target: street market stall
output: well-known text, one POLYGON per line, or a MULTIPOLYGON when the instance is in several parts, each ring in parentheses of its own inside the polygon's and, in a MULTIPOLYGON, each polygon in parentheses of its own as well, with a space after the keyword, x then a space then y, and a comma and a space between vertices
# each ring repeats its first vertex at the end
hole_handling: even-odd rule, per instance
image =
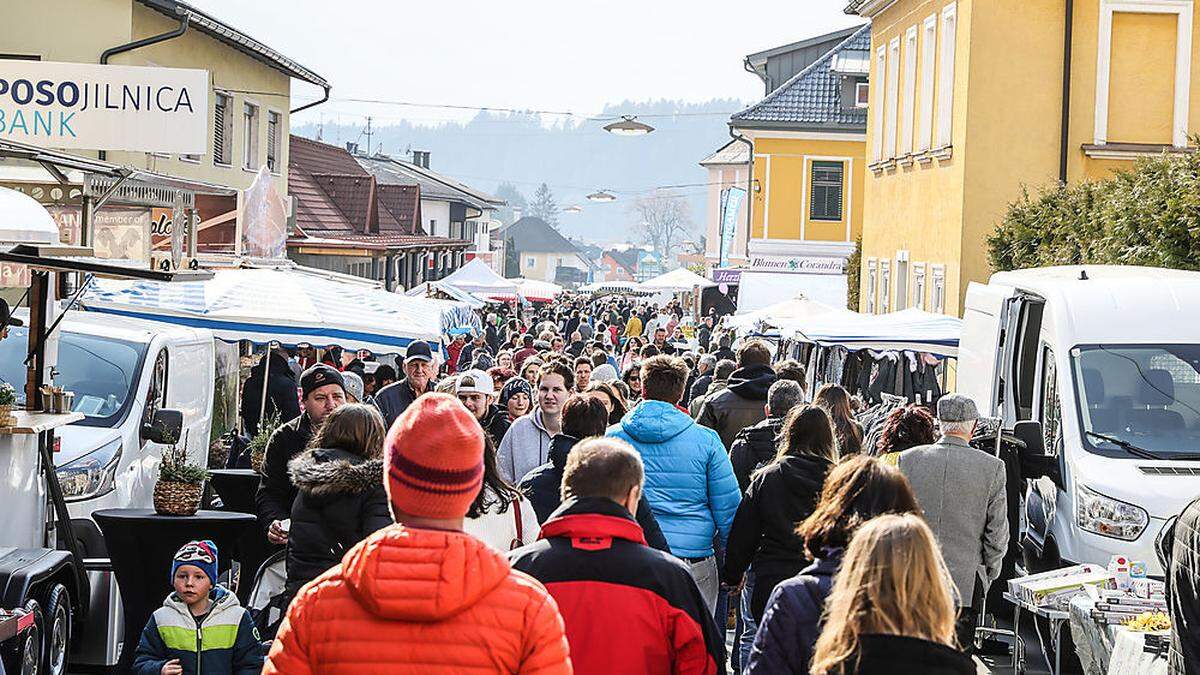
POLYGON ((655 292, 690 292, 697 288, 707 288, 716 286, 715 282, 705 278, 685 268, 681 267, 640 283, 639 287, 643 290, 655 292))
POLYGON ((615 295, 638 296, 649 295, 655 292, 643 289, 638 283, 631 281, 623 281, 615 280, 589 283, 580 287, 579 291, 583 293, 588 293, 596 296, 615 295))
POLYGON ((826 304, 801 295, 759 309, 733 315, 724 320, 723 325, 739 332, 767 333, 773 331, 778 334, 777 330, 783 326, 803 326, 807 321, 827 315, 849 315, 853 313, 848 310, 826 304))
POLYGON ((245 267, 213 270, 213 280, 164 285, 151 282, 98 280, 80 301, 89 310, 211 329, 217 338, 233 341, 248 340, 260 345, 275 341, 288 346, 307 344, 318 347, 336 345, 348 350, 366 349, 379 354, 398 353, 414 340, 425 340, 439 350, 443 335, 465 327, 478 328, 478 318, 466 303, 410 297, 388 292, 374 286, 335 280, 325 273, 296 266, 282 265, 270 267, 245 267))
POLYGON ((914 308, 898 312, 876 315, 837 310, 802 318, 776 320, 777 327, 784 333, 793 332, 798 339, 824 346, 841 346, 851 350, 861 349, 915 351, 953 357, 957 357, 962 321, 956 317, 931 313, 914 308))
POLYGON ((551 282, 522 278, 508 280, 517 283, 519 296, 523 299, 530 302, 553 302, 565 289, 561 286, 551 282))
POLYGON ((498 274, 480 258, 475 258, 468 262, 459 269, 438 281, 439 284, 452 286, 482 298, 503 301, 510 301, 516 298, 518 292, 519 280, 503 278, 498 274))
POLYGON ((480 309, 486 306, 489 302, 469 292, 439 281, 424 282, 406 291, 397 288, 397 293, 401 293, 409 297, 428 298, 442 298, 465 303, 473 309, 480 309))

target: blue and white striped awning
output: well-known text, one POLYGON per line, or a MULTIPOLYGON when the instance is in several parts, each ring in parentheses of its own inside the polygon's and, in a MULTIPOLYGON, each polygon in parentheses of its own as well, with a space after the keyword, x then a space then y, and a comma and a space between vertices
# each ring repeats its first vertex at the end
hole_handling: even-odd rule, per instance
POLYGON ((366 349, 382 354, 402 352, 413 340, 425 340, 439 350, 443 335, 464 327, 479 327, 479 318, 465 303, 410 297, 382 290, 374 286, 338 280, 320 272, 297 267, 278 269, 217 269, 210 281, 169 283, 96 279, 80 301, 87 310, 206 328, 225 341, 247 340, 260 344, 276 341, 288 346, 305 343, 320 347, 339 346, 348 349, 366 349))

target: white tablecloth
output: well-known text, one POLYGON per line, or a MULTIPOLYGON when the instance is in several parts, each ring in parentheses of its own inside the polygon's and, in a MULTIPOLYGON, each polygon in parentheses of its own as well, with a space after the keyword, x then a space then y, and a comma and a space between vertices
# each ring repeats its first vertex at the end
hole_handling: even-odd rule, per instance
POLYGON ((1108 669, 1108 675, 1167 675, 1167 662, 1165 657, 1157 657, 1144 651, 1145 637, 1147 633, 1130 631, 1123 627, 1118 627, 1115 631, 1114 647, 1108 669))

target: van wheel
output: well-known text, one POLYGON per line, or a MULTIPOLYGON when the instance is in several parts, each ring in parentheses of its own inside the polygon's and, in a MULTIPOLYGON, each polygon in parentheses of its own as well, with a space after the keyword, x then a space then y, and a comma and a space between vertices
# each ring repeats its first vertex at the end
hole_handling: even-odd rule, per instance
POLYGON ((22 641, 19 669, 20 675, 43 675, 43 637, 45 622, 44 616, 39 601, 30 598, 22 607, 25 611, 33 615, 34 619, 33 625, 27 632, 22 641))
POLYGON ((45 675, 66 675, 68 656, 70 651, 73 613, 73 609, 70 596, 65 586, 61 584, 54 584, 45 596, 47 629, 44 640, 43 659, 45 675))

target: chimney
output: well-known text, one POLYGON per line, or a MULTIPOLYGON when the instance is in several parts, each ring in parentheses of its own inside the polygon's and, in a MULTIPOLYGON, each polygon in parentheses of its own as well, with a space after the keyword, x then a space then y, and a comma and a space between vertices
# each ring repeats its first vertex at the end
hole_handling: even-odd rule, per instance
POLYGON ((421 168, 430 169, 430 151, 413 150, 412 152, 413 164, 421 168))

